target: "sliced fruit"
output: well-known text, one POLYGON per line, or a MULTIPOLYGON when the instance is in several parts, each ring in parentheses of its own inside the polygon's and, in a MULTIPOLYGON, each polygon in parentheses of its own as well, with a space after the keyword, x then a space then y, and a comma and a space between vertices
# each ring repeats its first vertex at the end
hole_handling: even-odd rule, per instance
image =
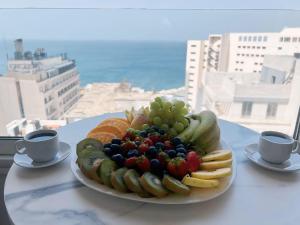
POLYGON ((98 176, 97 171, 100 166, 102 161, 104 160, 102 159, 96 159, 93 163, 93 165, 90 171, 88 171, 88 174, 91 178, 92 179, 99 183, 102 183, 101 177, 98 176))
POLYGON ((104 132, 111 133, 115 135, 119 138, 123 137, 122 136, 122 129, 121 131, 118 127, 109 125, 100 125, 102 126, 98 126, 90 131, 88 135, 93 133, 97 133, 104 132))
POLYGON ((231 168, 222 168, 212 171, 199 171, 191 173, 192 177, 202 179, 213 179, 220 178, 228 176, 230 176, 232 171, 231 168))
POLYGON ((127 171, 127 168, 123 167, 124 168, 120 168, 113 172, 112 171, 111 178, 111 182, 113 187, 117 190, 121 192, 127 192, 128 190, 127 186, 126 185, 124 180, 124 176, 127 171))
POLYGON ((159 198, 161 198, 167 195, 168 193, 167 189, 165 189, 160 180, 158 177, 149 172, 146 172, 141 176, 140 181, 144 189, 149 192, 155 196, 159 198))
POLYGON ((140 183, 139 178, 140 177, 137 171, 133 169, 129 169, 124 175, 124 181, 129 190, 136 193, 142 197, 150 197, 150 194, 144 190, 144 189, 140 183))
POLYGON ((183 178, 182 183, 188 186, 202 188, 210 188, 217 187, 219 185, 219 181, 217 179, 213 179, 209 180, 195 178, 188 175, 187 175, 183 178))
POLYGON ((227 159, 229 160, 216 161, 204 162, 200 165, 200 169, 205 170, 217 170, 215 169, 230 167, 232 163, 232 159, 227 159))
POLYGON ((230 150, 218 150, 211 152, 206 155, 202 157, 202 161, 204 162, 213 161, 226 160, 231 158, 232 156, 232 151, 230 150))
POLYGON ((190 188, 184 184, 180 181, 168 175, 164 175, 162 182, 162 183, 164 186, 166 188, 171 191, 175 193, 186 195, 188 195, 190 192, 190 188))
POLYGON ((98 150, 103 150, 103 145, 100 141, 93 138, 86 138, 82 140, 77 144, 76 151, 77 155, 78 155, 80 151, 84 150, 87 146, 92 146, 96 148, 98 150))
POLYGON ((112 187, 111 179, 111 175, 114 170, 116 170, 117 166, 115 162, 109 159, 105 159, 101 162, 101 166, 100 166, 97 171, 97 175, 101 177, 101 179, 106 186, 112 187))
POLYGON ((107 144, 105 143, 110 143, 112 139, 117 138, 118 138, 117 136, 111 133, 105 132, 101 132, 97 133, 90 133, 88 134, 88 138, 92 138, 102 142, 102 143, 107 144))
POLYGON ((127 122, 123 122, 125 121, 115 118, 116 119, 112 118, 113 119, 109 119, 105 120, 96 126, 108 125, 106 126, 114 126, 119 128, 122 132, 122 133, 126 133, 127 130, 130 126, 131 125, 127 122))

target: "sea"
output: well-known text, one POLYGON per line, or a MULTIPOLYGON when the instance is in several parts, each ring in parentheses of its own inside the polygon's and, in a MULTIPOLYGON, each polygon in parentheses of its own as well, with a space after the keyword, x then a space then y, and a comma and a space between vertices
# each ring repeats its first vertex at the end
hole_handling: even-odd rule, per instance
MULTIPOLYGON (((129 82, 134 86, 147 90, 159 91, 160 90, 182 87, 184 85, 185 75, 186 49, 186 42, 180 42, 124 41, 65 41, 27 40, 23 40, 24 51, 32 51, 37 48, 45 48, 49 56, 53 55, 57 55, 61 53, 67 53, 69 59, 75 59, 80 75, 81 86, 85 86, 90 83, 101 82, 129 82)), ((0 40, 0 74, 5 74, 6 70, 7 56, 12 58, 14 50, 13 40, 9 41, 0 40)))

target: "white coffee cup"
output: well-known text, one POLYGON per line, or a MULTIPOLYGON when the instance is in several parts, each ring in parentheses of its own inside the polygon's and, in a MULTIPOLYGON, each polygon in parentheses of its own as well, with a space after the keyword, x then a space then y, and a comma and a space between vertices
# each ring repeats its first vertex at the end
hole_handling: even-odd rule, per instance
POLYGON ((300 154, 300 145, 298 141, 293 139, 293 138, 283 133, 274 131, 265 131, 261 133, 259 140, 259 152, 262 158, 263 159, 268 162, 273 163, 279 164, 284 162, 290 158, 291 154, 297 153, 300 154))
POLYGON ((54 159, 58 151, 59 147, 58 135, 56 131, 54 130, 40 130, 29 133, 25 136, 23 140, 20 140, 15 143, 16 151, 17 149, 18 154, 27 154, 33 161, 38 162, 45 162, 54 159))

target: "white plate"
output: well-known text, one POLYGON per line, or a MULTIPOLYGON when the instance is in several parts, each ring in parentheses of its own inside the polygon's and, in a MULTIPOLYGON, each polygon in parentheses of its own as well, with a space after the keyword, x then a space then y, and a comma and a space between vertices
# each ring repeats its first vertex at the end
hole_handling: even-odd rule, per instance
MULTIPOLYGON (((136 194, 132 193, 122 193, 115 190, 104 185, 97 183, 93 180, 89 179, 83 175, 76 163, 76 156, 71 158, 71 169, 76 178, 83 184, 88 187, 102 193, 120 198, 125 199, 148 203, 163 204, 188 204, 202 202, 210 200, 215 198, 221 195, 229 189, 235 178, 236 174, 236 160, 233 153, 232 159, 233 157, 232 170, 232 175, 228 177, 220 179, 220 184, 217 188, 203 189, 197 188, 193 188, 191 194, 187 196, 182 196, 174 194, 171 194, 165 197, 160 199, 155 197, 149 198, 144 198, 140 197, 136 194)), ((222 142, 221 149, 229 149, 229 147, 222 142)))
POLYGON ((20 154, 16 153, 14 156, 14 163, 22 167, 29 168, 41 168, 51 166, 60 162, 67 158, 70 154, 71 153, 71 149, 70 145, 64 142, 60 142, 59 144, 59 148, 58 152, 56 156, 53 160, 41 163, 35 162, 28 156, 25 154, 20 154))
POLYGON ((281 164, 273 164, 266 161, 262 159, 258 151, 258 145, 259 144, 255 143, 247 146, 246 147, 244 150, 246 156, 253 162, 258 165, 270 170, 282 172, 293 172, 299 170, 300 170, 300 156, 297 154, 291 154, 291 155, 290 159, 285 162, 281 164))

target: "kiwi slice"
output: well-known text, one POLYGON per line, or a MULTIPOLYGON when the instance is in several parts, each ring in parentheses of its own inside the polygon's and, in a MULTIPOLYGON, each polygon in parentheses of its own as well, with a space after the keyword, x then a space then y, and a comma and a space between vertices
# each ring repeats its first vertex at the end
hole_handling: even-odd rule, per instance
POLYGON ((101 179, 102 178, 98 176, 97 171, 101 164, 103 160, 104 159, 96 159, 93 163, 93 165, 91 169, 88 173, 88 176, 92 177, 90 178, 102 184, 103 183, 101 179))
POLYGON ((159 178, 153 174, 149 172, 145 172, 140 179, 140 181, 144 189, 149 192, 155 196, 159 198, 161 198, 167 195, 168 193, 167 189, 165 189, 161 182, 159 178))
POLYGON ((127 168, 125 167, 124 167, 117 169, 118 170, 112 172, 111 177, 111 182, 113 187, 117 190, 121 192, 127 192, 128 190, 128 189, 124 181, 124 175, 127 171, 127 168))
POLYGON ((186 195, 188 195, 190 192, 190 188, 184 184, 180 181, 176 179, 175 178, 168 175, 164 175, 162 182, 163 185, 169 190, 175 193, 186 195))
POLYGON ((97 171, 97 174, 101 179, 106 186, 112 187, 111 179, 111 175, 114 170, 116 170, 117 166, 115 162, 109 159, 104 159, 101 163, 101 164, 97 171))
POLYGON ((85 175, 90 178, 93 179, 93 175, 92 174, 94 173, 93 170, 97 170, 98 169, 94 167, 96 167, 98 163, 94 164, 94 162, 98 159, 107 159, 107 157, 104 152, 100 151, 90 151, 86 149, 80 153, 80 157, 78 158, 78 162, 79 166, 85 175))
POLYGON ((139 196, 144 197, 151 197, 151 195, 143 189, 143 188, 140 183, 139 178, 140 177, 137 171, 133 169, 129 169, 124 175, 124 181, 128 189, 133 192, 138 194, 139 196))
POLYGON ((101 150, 102 152, 103 148, 103 144, 99 141, 95 139, 91 138, 87 138, 82 140, 77 144, 76 151, 77 156, 78 156, 80 152, 87 148, 88 146, 92 146, 97 150, 101 150))

